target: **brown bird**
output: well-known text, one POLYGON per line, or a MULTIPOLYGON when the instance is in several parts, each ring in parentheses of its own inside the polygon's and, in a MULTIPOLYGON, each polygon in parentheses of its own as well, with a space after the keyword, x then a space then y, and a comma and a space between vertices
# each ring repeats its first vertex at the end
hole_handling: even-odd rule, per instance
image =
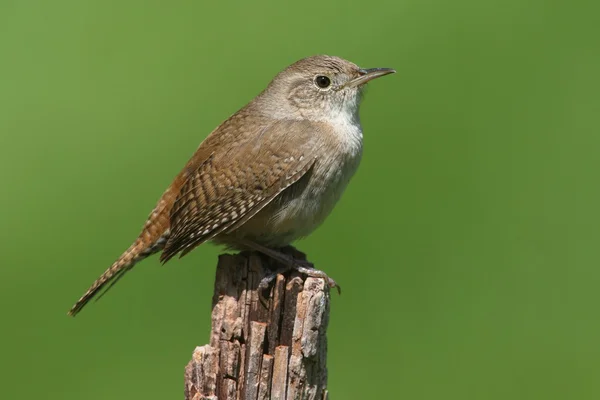
POLYGON ((362 131, 358 113, 363 85, 375 78, 396 72, 389 68, 362 69, 353 63, 337 57, 313 56, 296 62, 277 75, 262 93, 216 128, 201 144, 192 157, 164 193, 149 216, 138 238, 93 284, 68 312, 74 316, 96 295, 103 289, 107 290, 138 262, 162 250, 160 260, 165 262, 178 254, 183 256, 202 243, 210 241, 236 249, 258 251, 306 274, 330 279, 323 272, 313 269, 311 264, 294 259, 279 250, 294 241, 311 233, 330 213, 359 165, 362 152, 362 131))

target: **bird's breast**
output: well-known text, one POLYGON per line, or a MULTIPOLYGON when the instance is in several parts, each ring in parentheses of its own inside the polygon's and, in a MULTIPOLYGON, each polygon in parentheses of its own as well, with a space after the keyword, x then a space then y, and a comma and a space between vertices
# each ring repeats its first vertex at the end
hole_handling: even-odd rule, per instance
POLYGON ((281 193, 267 206, 234 232, 228 244, 235 243, 235 237, 247 239, 271 247, 283 247, 297 239, 308 235, 323 222, 333 209, 356 171, 362 155, 362 132, 357 119, 355 124, 342 121, 330 125, 331 129, 326 129, 314 133, 320 136, 310 154, 305 154, 306 157, 315 157, 315 162, 310 171, 288 188, 281 193))
POLYGON ((267 213, 269 230, 282 246, 294 240, 306 236, 321 224, 334 208, 357 169, 362 155, 362 134, 360 125, 347 127, 331 132, 331 137, 326 138, 321 144, 315 155, 316 161, 310 173, 282 194, 267 213))

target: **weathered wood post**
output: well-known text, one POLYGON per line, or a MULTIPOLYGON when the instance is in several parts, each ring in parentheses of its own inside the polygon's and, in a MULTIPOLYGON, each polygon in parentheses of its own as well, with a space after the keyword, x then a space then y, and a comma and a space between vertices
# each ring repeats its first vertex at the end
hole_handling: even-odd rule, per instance
POLYGON ((269 260, 254 253, 243 253, 236 255, 220 255, 218 264, 214 289, 210 344, 196 348, 185 370, 185 400, 258 400, 327 399, 327 373, 326 362, 327 350, 326 331, 329 315, 330 294, 328 285, 320 278, 306 278, 294 272, 288 276, 278 275, 273 283, 268 300, 268 308, 261 303, 257 289, 260 280, 269 274, 269 260))

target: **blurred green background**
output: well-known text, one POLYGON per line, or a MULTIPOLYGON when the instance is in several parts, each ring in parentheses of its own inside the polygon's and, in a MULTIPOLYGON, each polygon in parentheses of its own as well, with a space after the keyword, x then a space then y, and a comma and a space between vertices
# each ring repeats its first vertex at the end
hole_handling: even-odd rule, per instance
POLYGON ((183 370, 195 346, 207 343, 214 268, 219 249, 208 244, 162 268, 155 257, 139 265, 106 296, 75 319, 66 317, 67 309, 134 239, 155 202, 204 137, 224 119, 256 95, 278 71, 302 57, 322 53, 342 56, 364 67, 395 67, 399 74, 372 82, 361 111, 366 144, 362 166, 328 222, 298 246, 342 285, 345 294, 333 297, 329 337, 329 389, 334 399, 600 399, 600 191, 599 187, 600 107, 600 31, 597 5, 574 2, 476 0, 330 1, 221 3, 196 1, 0 1, 0 246, 2 253, 0 276, 0 399, 183 399, 183 370))

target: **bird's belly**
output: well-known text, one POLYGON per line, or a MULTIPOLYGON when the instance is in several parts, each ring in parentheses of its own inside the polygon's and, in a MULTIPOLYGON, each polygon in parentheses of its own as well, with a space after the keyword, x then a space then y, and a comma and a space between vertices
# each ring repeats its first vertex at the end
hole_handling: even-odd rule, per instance
POLYGON ((234 236, 254 241, 269 247, 283 247, 297 239, 308 235, 318 227, 330 213, 340 198, 350 179, 355 172, 360 160, 360 154, 355 157, 326 165, 316 166, 307 182, 297 182, 301 187, 291 187, 282 193, 269 205, 246 223, 237 229, 234 236))

